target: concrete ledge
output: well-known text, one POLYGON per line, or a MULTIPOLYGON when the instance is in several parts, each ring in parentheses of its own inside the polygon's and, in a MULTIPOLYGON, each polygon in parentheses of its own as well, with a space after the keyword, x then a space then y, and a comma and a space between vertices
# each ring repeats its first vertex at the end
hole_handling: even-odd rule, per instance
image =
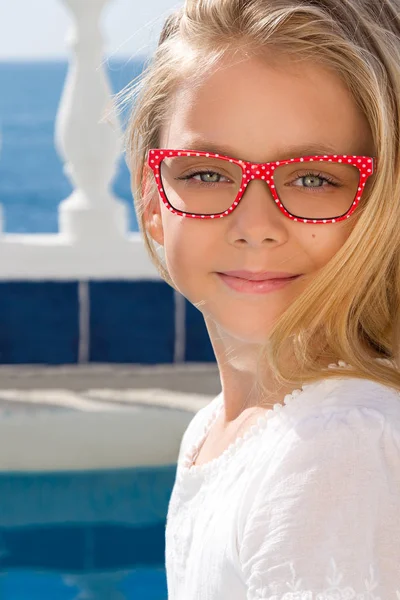
POLYGON ((86 391, 92 389, 133 390, 138 389, 158 389, 211 396, 217 395, 221 390, 220 378, 216 363, 185 363, 183 364, 165 364, 150 366, 126 364, 99 364, 56 366, 17 365, 0 365, 0 389, 30 390, 41 389, 53 389, 77 391, 86 391))
POLYGON ((112 411, 95 413, 72 411, 18 413, 0 420, 0 471, 9 473, 79 471, 128 468, 137 467, 151 467, 176 464, 182 435, 194 414, 187 411, 145 406, 139 406, 112 411))
POLYGON ((176 465, 180 445, 183 434, 196 412, 209 403, 213 397, 154 389, 148 390, 90 390, 81 394, 66 390, 4 390, 0 391, 0 472, 48 472, 96 470, 176 465))
POLYGON ((188 394, 180 392, 157 389, 138 390, 132 389, 119 390, 103 388, 104 389, 92 389, 82 392, 78 392, 62 389, 38 389, 32 390, 10 389, 0 389, 0 418, 24 414, 54 413, 67 410, 94 413, 111 412, 142 407, 168 408, 195 413, 210 402, 215 397, 203 394, 188 394))
POLYGON ((183 433, 196 412, 209 403, 221 390, 219 374, 215 365, 177 365, 140 366, 128 365, 100 365, 45 367, 25 366, 0 366, 0 472, 43 472, 74 471, 175 465, 183 433))

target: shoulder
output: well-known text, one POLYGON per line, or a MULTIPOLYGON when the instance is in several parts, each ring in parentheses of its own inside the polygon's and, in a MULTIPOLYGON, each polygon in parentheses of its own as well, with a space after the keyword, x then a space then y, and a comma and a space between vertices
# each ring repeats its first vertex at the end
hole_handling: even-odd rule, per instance
POLYGON ((324 393, 315 397, 314 401, 303 411, 299 413, 298 430, 303 428, 317 431, 322 428, 325 433, 332 428, 338 427, 342 429, 348 428, 360 431, 376 430, 379 425, 383 428, 390 425, 394 431, 400 432, 400 392, 386 385, 368 380, 350 377, 336 380, 327 380, 324 393))
POLYGON ((381 483, 387 490, 391 480, 395 481, 400 496, 400 394, 391 388, 370 381, 345 378, 338 380, 326 380, 320 385, 310 387, 310 393, 298 398, 279 412, 276 428, 280 437, 276 437, 267 429, 261 437, 256 453, 256 462, 251 483, 251 499, 245 504, 250 511, 275 501, 290 489, 292 499, 298 495, 298 501, 304 503, 305 511, 319 506, 320 498, 317 494, 331 490, 334 498, 347 497, 350 490, 363 490, 370 493, 369 486, 381 483), (271 439, 275 442, 271 449, 271 439))
POLYGON ((309 428, 310 432, 314 428, 316 432, 320 426, 325 430, 329 429, 329 424, 339 423, 342 418, 350 423, 358 415, 359 420, 364 416, 365 425, 373 425, 375 421, 389 421, 394 425, 400 427, 400 392, 386 385, 369 380, 350 377, 343 377, 335 379, 324 379, 308 386, 304 386, 305 390, 301 397, 292 399, 290 403, 281 413, 283 422, 286 426, 287 433, 294 429, 309 428))
POLYGON ((363 453, 366 462, 373 461, 373 456, 385 449, 400 453, 400 393, 392 388, 369 380, 352 378, 343 378, 335 380, 327 380, 313 390, 314 394, 305 399, 303 407, 299 397, 298 410, 288 411, 284 419, 286 423, 286 434, 282 439, 283 449, 290 454, 290 464, 298 463, 301 459, 307 460, 311 457, 321 460, 323 456, 338 459, 340 455, 348 455, 357 451, 363 453))

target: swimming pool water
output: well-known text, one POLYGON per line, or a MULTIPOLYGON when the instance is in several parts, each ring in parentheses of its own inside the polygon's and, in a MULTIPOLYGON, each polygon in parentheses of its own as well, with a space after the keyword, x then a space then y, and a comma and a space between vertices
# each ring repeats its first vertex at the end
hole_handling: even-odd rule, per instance
POLYGON ((165 568, 139 568, 123 573, 114 572, 93 574, 87 573, 76 575, 63 576, 55 573, 37 572, 19 570, 0 573, 0 599, 5 600, 101 600, 167 600, 167 590, 165 568))
POLYGON ((157 466, 89 471, 42 473, 0 473, 0 600, 167 600, 167 588, 165 568, 165 528, 168 505, 176 473, 176 465, 157 466))

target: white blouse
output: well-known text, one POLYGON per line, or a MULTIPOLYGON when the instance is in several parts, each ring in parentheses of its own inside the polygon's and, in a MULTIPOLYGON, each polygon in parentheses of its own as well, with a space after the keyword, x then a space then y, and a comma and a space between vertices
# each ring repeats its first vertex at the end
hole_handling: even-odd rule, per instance
POLYGON ((334 380, 322 379, 286 396, 284 402, 265 412, 256 425, 236 440, 218 457, 202 465, 189 466, 223 405, 222 393, 195 414, 182 439, 175 483, 170 500, 166 528, 166 568, 169 600, 400 600, 400 394, 392 388, 366 380, 344 377, 334 380))

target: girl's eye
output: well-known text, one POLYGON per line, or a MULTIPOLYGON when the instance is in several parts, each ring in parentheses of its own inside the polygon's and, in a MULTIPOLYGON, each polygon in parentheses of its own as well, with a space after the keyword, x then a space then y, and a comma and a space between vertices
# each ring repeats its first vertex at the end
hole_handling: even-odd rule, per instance
POLYGON ((295 177, 297 178, 293 181, 292 185, 299 187, 303 187, 307 189, 326 187, 328 187, 323 184, 326 183, 332 186, 338 187, 340 186, 336 182, 329 178, 320 174, 314 173, 307 173, 307 174, 295 177))
POLYGON ((199 171, 180 177, 177 179, 186 180, 195 180, 202 183, 220 183, 222 177, 225 181, 229 181, 229 179, 218 173, 213 171, 199 171))

